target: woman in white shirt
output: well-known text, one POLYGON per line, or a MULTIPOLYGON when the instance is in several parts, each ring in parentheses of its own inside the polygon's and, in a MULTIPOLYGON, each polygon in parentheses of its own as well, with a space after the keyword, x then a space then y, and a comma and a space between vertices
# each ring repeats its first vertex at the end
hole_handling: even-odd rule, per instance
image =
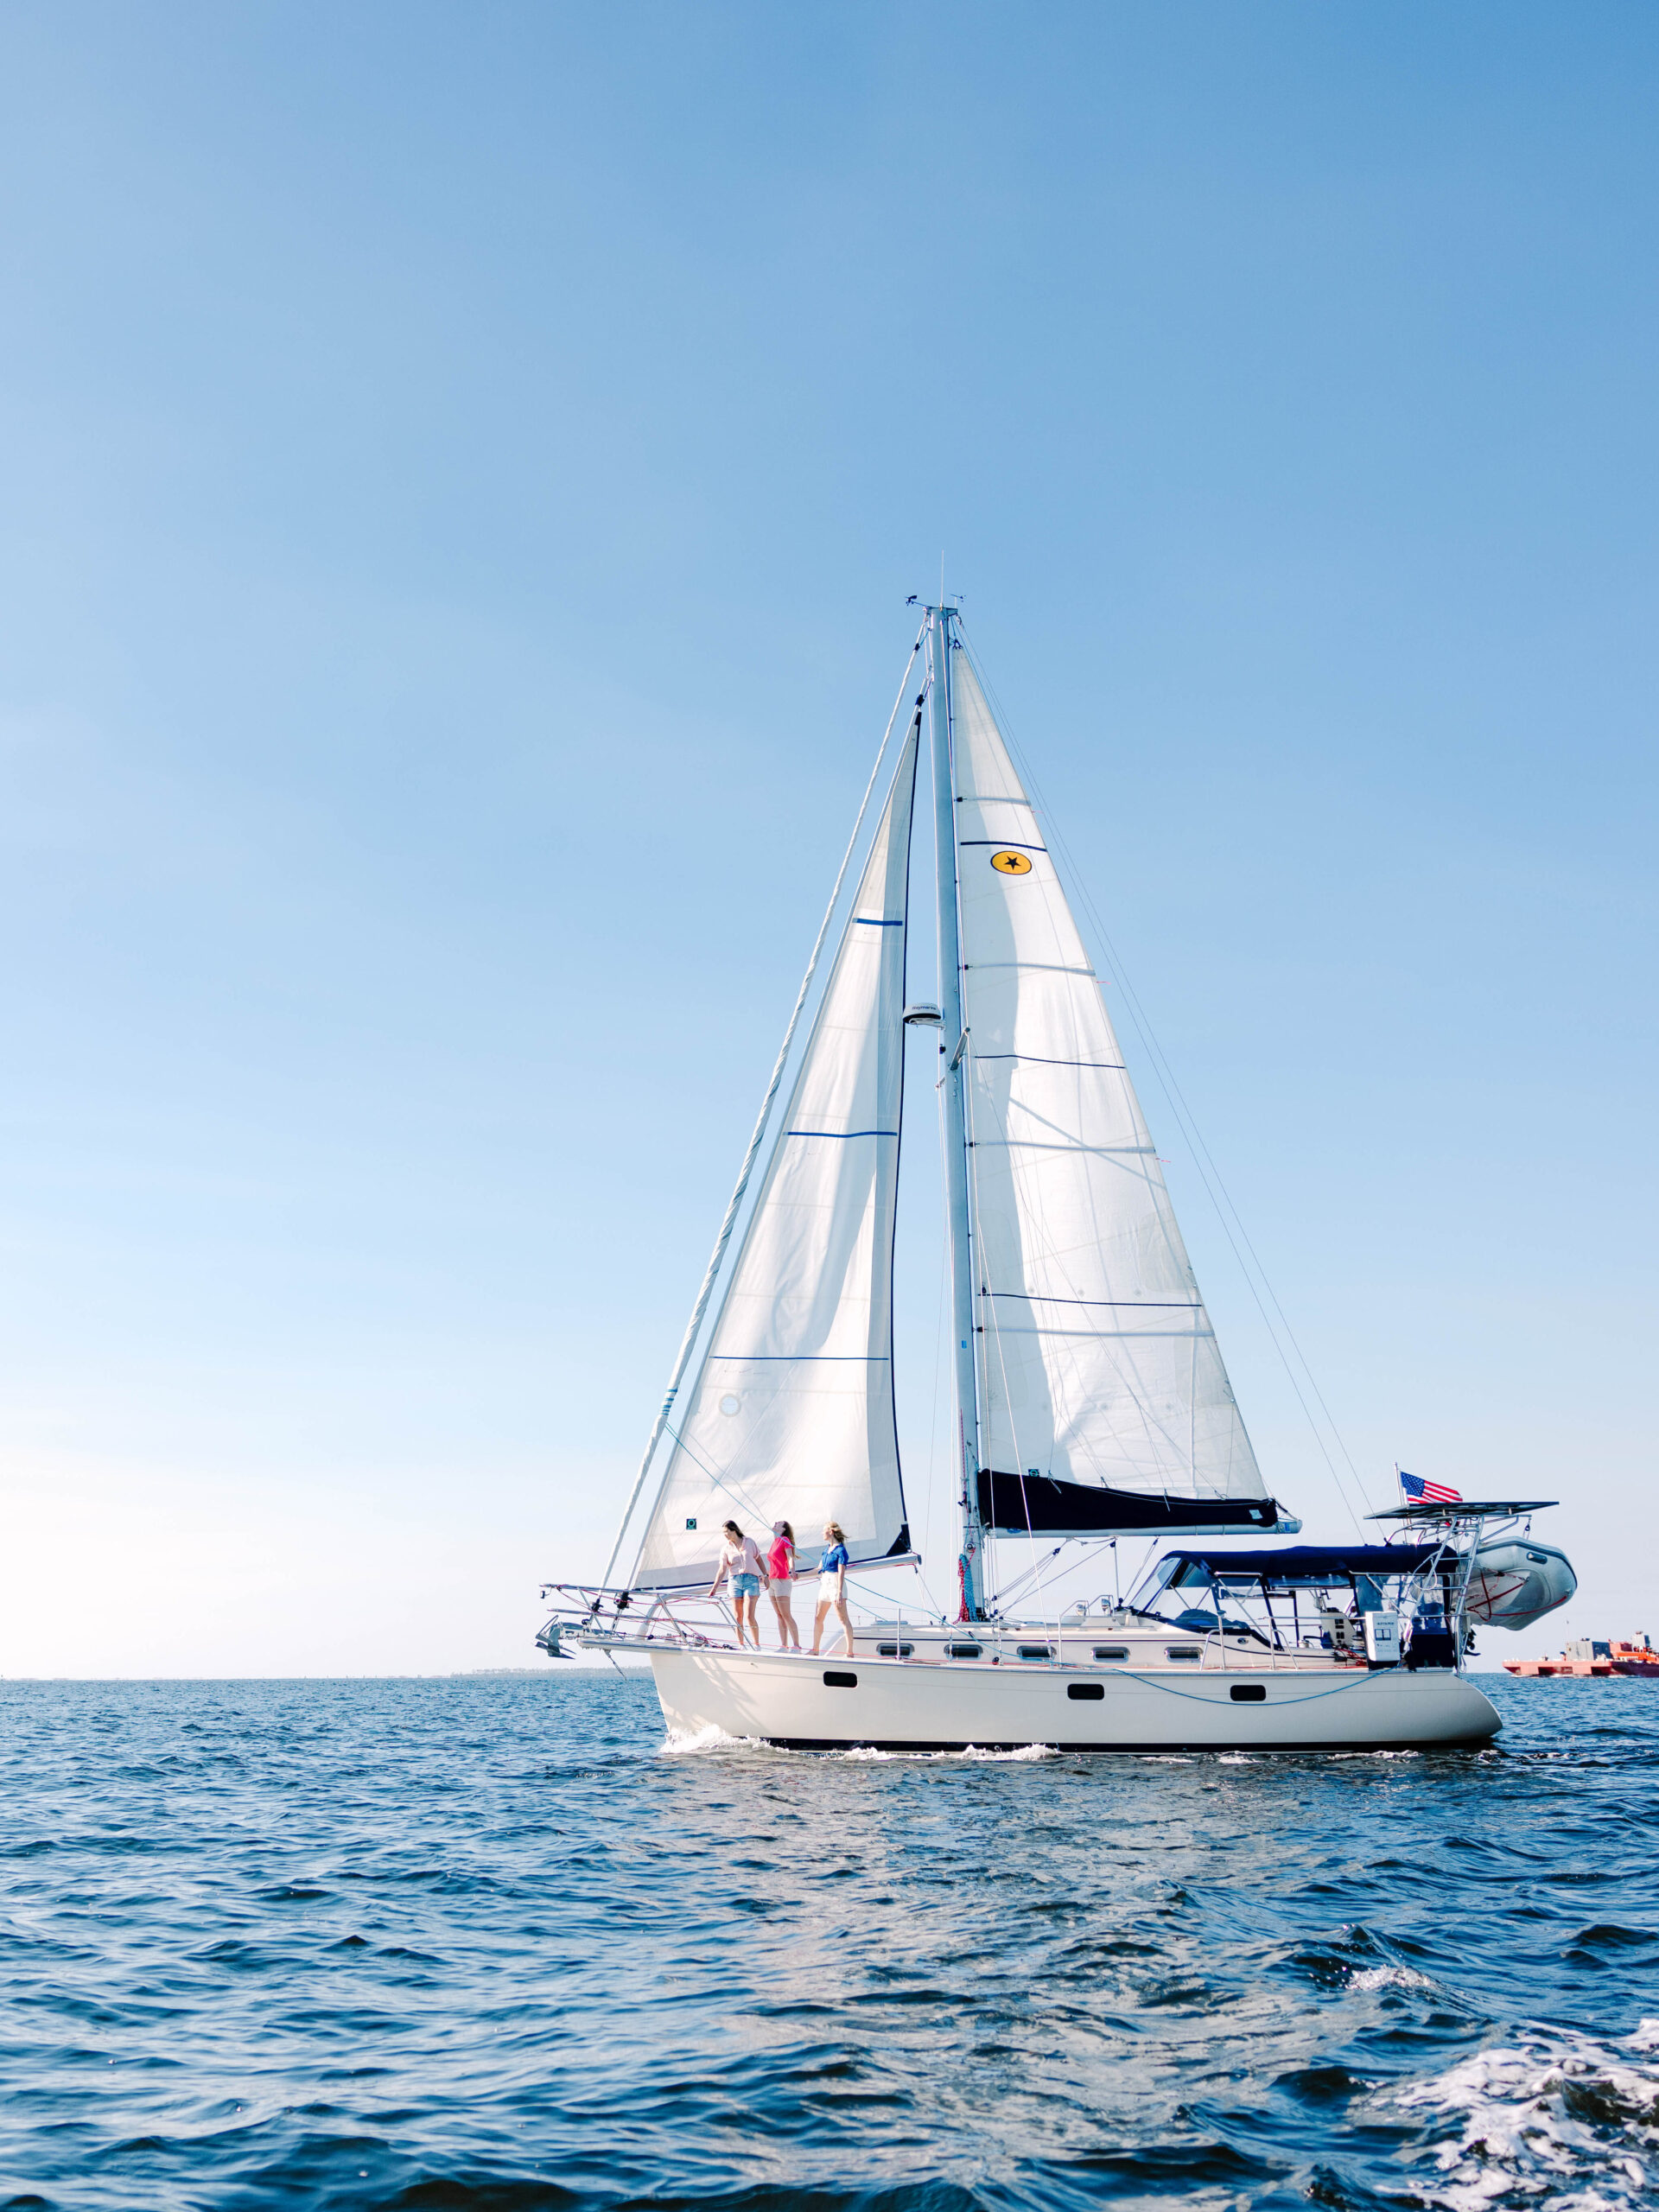
POLYGON ((745 1535, 734 1520, 724 1522, 721 1562, 708 1597, 715 1598, 722 1580, 729 1577, 740 1647, 746 1642, 746 1624, 758 1651, 760 1643, 757 1614, 758 1599, 762 1584, 768 1580, 766 1567, 754 1540, 745 1535))
POLYGON ((828 1616, 832 1608, 843 1636, 846 1653, 849 1659, 854 1654, 854 1634, 846 1600, 846 1576, 850 1560, 844 1534, 839 1523, 831 1520, 824 1524, 825 1548, 821 1556, 817 1603, 815 1615, 813 1655, 818 1656, 828 1616))

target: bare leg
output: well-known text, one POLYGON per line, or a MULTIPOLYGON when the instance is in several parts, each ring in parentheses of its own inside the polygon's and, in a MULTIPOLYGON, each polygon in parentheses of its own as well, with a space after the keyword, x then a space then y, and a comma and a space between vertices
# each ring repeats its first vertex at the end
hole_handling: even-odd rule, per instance
POLYGON ((854 1637, 852 1625, 846 1603, 842 1600, 836 1603, 835 1609, 839 1624, 845 1637, 846 1653, 850 1659, 854 1655, 854 1637))
POLYGON ((817 1607, 814 1627, 814 1639, 811 1649, 813 1656, 818 1656, 826 1618, 830 1609, 830 1600, 820 1601, 817 1607))

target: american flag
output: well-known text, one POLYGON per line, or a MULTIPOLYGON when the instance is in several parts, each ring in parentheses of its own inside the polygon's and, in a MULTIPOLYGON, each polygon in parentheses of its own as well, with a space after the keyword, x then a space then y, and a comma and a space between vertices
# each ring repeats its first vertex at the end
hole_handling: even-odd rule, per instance
POLYGON ((1401 1485, 1408 1503, 1461 1503, 1461 1493, 1452 1488, 1397 1470, 1401 1485))

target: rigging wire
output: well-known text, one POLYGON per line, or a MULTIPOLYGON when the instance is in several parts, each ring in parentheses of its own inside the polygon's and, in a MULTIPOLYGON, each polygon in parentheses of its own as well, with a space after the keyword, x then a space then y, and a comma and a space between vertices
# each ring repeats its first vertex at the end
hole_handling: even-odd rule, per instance
MULTIPOLYGON (((1090 1544, 1096 1550, 1111 1542, 1110 1539, 1091 1539, 1081 1536, 1065 1536, 1041 1556, 1041 1560, 1015 1578, 1005 1589, 999 1591, 999 1598, 1005 1602, 1016 1598, 1027 1584, 1039 1575, 1040 1567, 1052 1561, 1071 1544, 1090 1544)), ((1065 1570, 1069 1575, 1088 1564, 1088 1556, 1085 1553, 1065 1570)))
POLYGON ((762 1527, 766 1525, 769 1516, 763 1503, 747 1494, 740 1482, 728 1480, 707 1462, 671 1421, 664 1424, 664 1432, 677 1448, 683 1452, 696 1467, 716 1490, 723 1491, 762 1527))
POLYGON ((1040 812, 1045 840, 1055 851, 1109 957, 1130 1014, 1179 1128, 1192 1150, 1193 1162, 1341 1500, 1358 1536, 1363 1535, 1359 1516, 1281 1338, 1282 1329, 1364 1502, 1364 1484, 1276 1294, 1129 979, 1127 969, 1049 807, 964 628, 963 645, 1027 789, 1040 812))
POLYGON ((857 817, 825 911, 757 1120, 665 1391, 622 1517, 602 1580, 608 1586, 658 1444, 692 1355, 770 1118, 794 1039, 895 725, 906 703, 924 631, 918 630, 862 798, 857 817))

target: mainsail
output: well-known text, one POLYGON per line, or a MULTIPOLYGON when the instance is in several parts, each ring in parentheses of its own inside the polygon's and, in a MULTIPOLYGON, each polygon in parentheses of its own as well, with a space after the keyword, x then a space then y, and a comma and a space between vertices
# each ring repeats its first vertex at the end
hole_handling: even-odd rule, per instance
POLYGON ((684 1588, 713 1580, 725 1519, 764 1540, 776 1518, 790 1519, 804 1548, 816 1545, 827 1518, 843 1526, 855 1564, 908 1554, 892 1382, 892 1268, 902 1096, 908 857, 918 739, 910 730, 759 1192, 680 1420, 632 1581, 639 1588, 684 1588))
POLYGON ((1161 1171, 1096 980, 1028 799, 965 652, 952 654, 952 723, 971 1219, 980 1413, 979 1515, 988 1527, 1034 1533, 1135 1528, 1268 1529, 1280 1518, 1262 1482, 1170 1203, 1161 1171))

